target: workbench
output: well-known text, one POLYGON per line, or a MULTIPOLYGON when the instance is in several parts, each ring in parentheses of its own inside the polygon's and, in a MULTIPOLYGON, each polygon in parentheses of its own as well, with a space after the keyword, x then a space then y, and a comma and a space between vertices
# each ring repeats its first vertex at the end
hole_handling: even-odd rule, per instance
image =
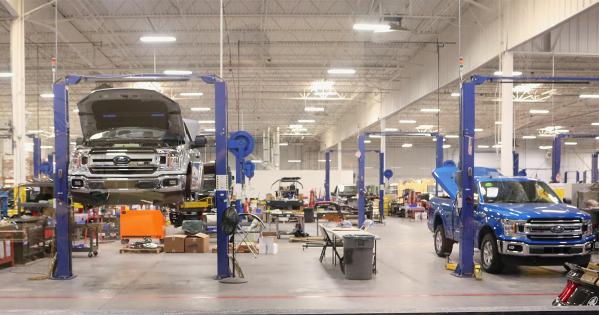
MULTIPOLYGON (((269 209, 266 213, 274 218, 276 231, 277 239, 281 239, 281 235, 292 235, 292 232, 281 232, 280 227, 281 218, 287 217, 291 218, 295 218, 300 225, 301 223, 302 230, 305 230, 304 216, 303 214, 299 214, 293 211, 280 211, 275 212, 269 209)), ((268 222, 270 226, 270 221, 268 221, 268 222)), ((290 222, 290 220, 286 222, 290 222)))
POLYGON ((322 264, 328 247, 332 248, 332 261, 333 265, 337 265, 337 259, 342 272, 345 272, 343 257, 339 252, 338 248, 343 246, 343 237, 347 235, 366 235, 374 237, 374 244, 373 273, 376 273, 377 269, 376 270, 377 241, 381 238, 374 234, 355 227, 348 228, 336 227, 331 227, 321 224, 317 227, 322 230, 324 241, 320 257, 319 259, 322 264))

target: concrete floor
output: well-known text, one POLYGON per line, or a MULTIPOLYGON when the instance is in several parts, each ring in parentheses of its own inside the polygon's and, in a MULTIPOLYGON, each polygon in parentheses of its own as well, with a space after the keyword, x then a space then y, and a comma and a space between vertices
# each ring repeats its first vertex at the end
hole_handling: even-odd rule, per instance
MULTIPOLYGON (((68 313, 83 312, 160 313, 165 311, 219 313, 294 313, 317 312, 333 313, 394 312, 414 312, 516 310, 556 310, 550 307, 551 302, 564 286, 565 279, 562 267, 521 267, 503 275, 485 274, 482 281, 454 277, 444 269, 444 260, 434 255, 431 233, 427 229, 424 220, 416 222, 389 217, 385 225, 377 225, 371 230, 382 237, 378 244, 378 273, 372 281, 357 281, 345 280, 338 267, 332 266, 329 251, 323 265, 317 261, 321 250, 314 247, 303 251, 300 243, 290 243, 284 239, 278 241, 280 251, 277 255, 253 257, 249 254, 238 254, 239 260, 248 280, 246 284, 221 284, 213 279, 216 269, 216 254, 118 254, 120 244, 116 242, 101 246, 99 257, 89 258, 83 253, 75 253, 73 259, 75 279, 67 281, 31 281, 26 278, 47 271, 49 260, 44 259, 22 266, 0 270, 0 312, 44 313, 48 310, 68 313)), ((314 225, 308 224, 307 231, 313 233, 314 225)))

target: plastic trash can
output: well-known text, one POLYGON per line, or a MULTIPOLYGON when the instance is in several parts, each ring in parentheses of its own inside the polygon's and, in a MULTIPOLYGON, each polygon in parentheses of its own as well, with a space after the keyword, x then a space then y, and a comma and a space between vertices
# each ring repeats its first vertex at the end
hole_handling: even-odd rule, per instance
POLYGON ((304 222, 307 223, 312 223, 315 221, 314 212, 314 208, 306 207, 308 208, 304 208, 304 222))
POLYGON ((343 238, 343 249, 344 255, 343 260, 344 264, 345 278, 351 280, 368 280, 372 279, 373 267, 374 246, 375 238, 373 235, 361 235, 358 234, 354 235, 345 235, 343 238))

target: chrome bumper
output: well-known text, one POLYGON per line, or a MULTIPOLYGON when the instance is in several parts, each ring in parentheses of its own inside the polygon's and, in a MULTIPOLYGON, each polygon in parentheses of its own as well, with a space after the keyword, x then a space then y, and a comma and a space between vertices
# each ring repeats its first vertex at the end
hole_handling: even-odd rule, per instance
POLYGON ((107 193, 126 193, 147 192, 149 191, 162 193, 175 192, 184 190, 186 186, 186 175, 163 175, 156 177, 138 177, 120 178, 116 177, 96 178, 88 178, 85 176, 76 175, 74 176, 69 176, 69 187, 73 192, 84 193, 98 192, 107 193), (170 186, 169 181, 176 181, 176 184, 170 186), (82 183, 82 185, 73 185, 76 183, 82 183))
POLYGON ((532 245, 521 242, 505 241, 498 240, 498 250, 500 254, 518 256, 531 256, 554 257, 565 257, 585 255, 590 254, 593 249, 594 242, 588 242, 581 244, 567 245, 558 244, 552 245, 532 245))

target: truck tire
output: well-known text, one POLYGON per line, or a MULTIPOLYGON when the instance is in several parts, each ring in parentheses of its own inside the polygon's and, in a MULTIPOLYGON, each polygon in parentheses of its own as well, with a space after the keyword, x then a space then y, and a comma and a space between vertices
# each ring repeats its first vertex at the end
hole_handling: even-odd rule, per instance
POLYGON ((591 260, 591 255, 584 255, 586 256, 581 256, 576 259, 575 264, 576 264, 582 267, 587 267, 591 260))
POLYGON ((481 264, 484 270, 489 273, 497 274, 502 272, 504 266, 501 255, 499 253, 496 240, 493 234, 487 233, 483 238, 481 243, 480 252, 480 258, 481 264))
POLYGON ((451 254, 453 247, 453 242, 445 237, 444 225, 440 224, 435 227, 434 238, 434 246, 436 255, 440 257, 447 257, 451 254))

